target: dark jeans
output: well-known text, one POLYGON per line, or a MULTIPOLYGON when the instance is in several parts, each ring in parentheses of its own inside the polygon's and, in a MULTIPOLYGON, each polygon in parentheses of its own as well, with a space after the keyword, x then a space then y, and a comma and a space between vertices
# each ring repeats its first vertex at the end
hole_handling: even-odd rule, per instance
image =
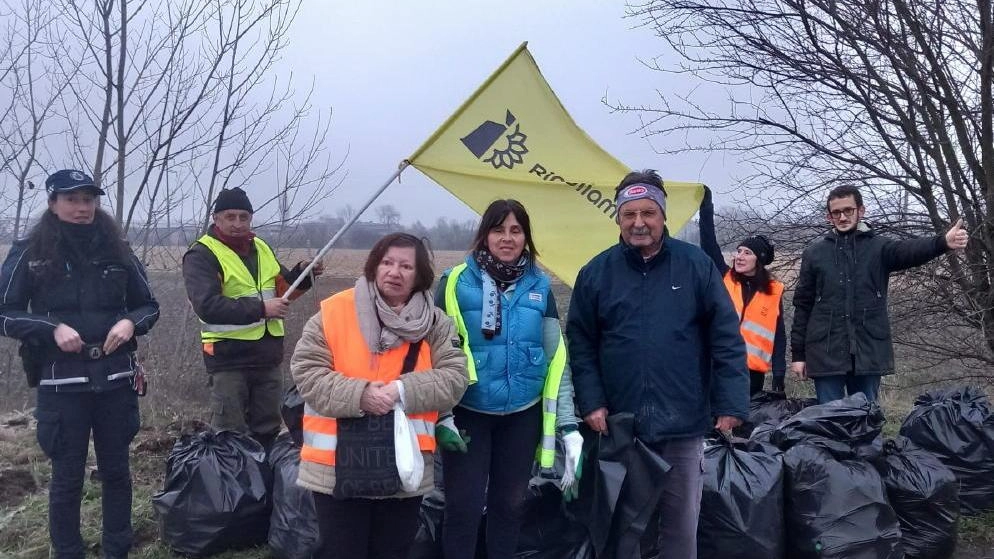
POLYGON ((664 486, 658 507, 659 512, 658 559, 697 559, 697 532, 704 478, 703 473, 703 437, 669 440, 650 445, 672 468, 660 482, 664 486))
POLYGON ((132 490, 129 466, 129 445, 138 430, 140 421, 137 397, 128 384, 107 392, 58 392, 42 389, 38 390, 35 416, 38 420, 37 437, 42 449, 52 462, 52 475, 49 491, 49 526, 53 555, 57 559, 83 559, 85 550, 80 531, 80 504, 91 430, 102 489, 102 553, 109 557, 126 557, 132 544, 133 536, 131 520, 132 490))
POLYGON ((754 395, 762 391, 765 383, 765 380, 767 375, 764 373, 753 371, 750 370, 750 396, 754 395))
POLYGON ((819 405, 846 397, 847 393, 851 395, 861 391, 871 403, 876 401, 879 395, 880 375, 855 375, 851 372, 845 375, 839 375, 814 378, 816 393, 819 405))
POLYGON ((513 557, 517 545, 524 501, 541 435, 541 407, 537 404, 527 409, 510 415, 484 414, 457 407, 453 410, 456 427, 465 430, 470 437, 467 453, 443 452, 443 475, 445 495, 445 511, 443 523, 443 556, 447 559, 472 559, 475 554, 482 510, 485 496, 487 510, 486 539, 488 559, 508 559, 513 557))
POLYGON ((418 512, 422 501, 421 497, 398 499, 338 499, 329 495, 315 492, 313 496, 322 546, 314 559, 406 559, 416 536, 418 527, 418 512))
POLYGON ((211 426, 217 430, 234 430, 250 435, 259 442, 268 450, 279 431, 281 426, 280 408, 283 396, 282 373, 279 367, 265 369, 249 369, 229 371, 217 371, 210 375, 209 382, 211 389, 211 426))

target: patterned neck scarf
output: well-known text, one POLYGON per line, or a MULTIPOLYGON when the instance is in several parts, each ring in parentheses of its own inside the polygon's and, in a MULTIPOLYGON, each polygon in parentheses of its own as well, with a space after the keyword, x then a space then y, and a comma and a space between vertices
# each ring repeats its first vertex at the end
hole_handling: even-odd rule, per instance
POLYGON ((510 285, 515 283, 524 275, 530 262, 528 252, 524 251, 516 264, 509 264, 502 262, 484 248, 476 251, 474 255, 475 260, 481 270, 483 285, 482 333, 487 340, 501 333, 501 295, 510 285))

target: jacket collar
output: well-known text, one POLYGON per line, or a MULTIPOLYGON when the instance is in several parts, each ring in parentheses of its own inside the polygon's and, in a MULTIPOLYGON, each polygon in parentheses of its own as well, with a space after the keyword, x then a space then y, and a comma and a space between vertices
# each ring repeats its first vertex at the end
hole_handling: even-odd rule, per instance
POLYGON ((668 258, 668 241, 670 237, 668 232, 668 228, 664 227, 662 245, 659 252, 648 260, 644 259, 639 248, 630 245, 624 242, 620 235, 618 244, 626 261, 634 268, 639 271, 644 271, 652 269, 668 258))
POLYGON ((864 221, 860 221, 855 232, 844 234, 840 234, 834 227, 825 235, 824 239, 831 241, 836 242, 851 235, 858 238, 875 236, 875 234, 870 225, 864 221))

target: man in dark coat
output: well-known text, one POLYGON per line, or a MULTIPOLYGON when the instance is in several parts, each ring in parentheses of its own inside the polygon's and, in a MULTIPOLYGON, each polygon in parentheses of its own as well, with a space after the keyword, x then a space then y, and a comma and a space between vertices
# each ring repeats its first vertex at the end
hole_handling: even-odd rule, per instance
POLYGON ((830 402, 858 392, 863 392, 868 400, 875 401, 878 397, 881 376, 894 373, 894 360, 887 306, 889 273, 921 265, 951 250, 966 248, 968 235, 959 221, 944 235, 903 240, 895 240, 874 234, 862 221, 865 211, 860 191, 854 186, 840 186, 828 193, 827 218, 833 226, 832 231, 808 246, 803 253, 799 277, 793 300, 795 309, 791 337, 792 360, 791 373, 797 379, 814 378, 819 403, 830 402))
POLYGON ((660 500, 659 558, 696 558, 696 534, 702 487, 702 437, 713 428, 727 433, 748 416, 749 383, 745 351, 734 306, 713 263, 698 247, 669 237, 665 228, 666 196, 662 181, 653 170, 627 174, 617 189, 615 202, 622 241, 595 257, 578 272, 566 325, 578 413, 593 430, 607 434, 607 414, 634 413, 634 435, 671 465, 669 473, 658 482, 664 486, 660 500))

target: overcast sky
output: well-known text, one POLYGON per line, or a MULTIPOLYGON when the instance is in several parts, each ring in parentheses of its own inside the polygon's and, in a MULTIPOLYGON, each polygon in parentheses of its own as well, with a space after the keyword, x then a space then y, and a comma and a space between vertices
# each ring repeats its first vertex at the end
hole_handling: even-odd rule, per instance
MULTIPOLYGON (((634 114, 612 114, 602 98, 633 104, 652 104, 658 91, 672 95, 685 93, 699 84, 647 69, 639 60, 668 55, 663 41, 625 14, 624 2, 584 0, 506 0, 499 2, 440 1, 338 1, 305 0, 293 29, 293 36, 279 72, 282 76, 292 71, 295 83, 303 90, 314 80, 316 106, 333 108, 331 146, 340 155, 347 151, 348 178, 323 212, 332 216, 345 203, 358 208, 425 139, 473 92, 522 41, 526 41, 542 72, 575 120, 604 148, 629 166, 657 168, 665 179, 706 182, 719 193, 727 191, 734 170, 720 156, 657 156, 649 142, 633 132, 640 123, 634 114)), ((473 220, 477 214, 411 167, 377 201, 365 218, 372 219, 376 204, 389 203, 401 210, 405 224, 419 219, 430 226, 439 216, 473 220)))

